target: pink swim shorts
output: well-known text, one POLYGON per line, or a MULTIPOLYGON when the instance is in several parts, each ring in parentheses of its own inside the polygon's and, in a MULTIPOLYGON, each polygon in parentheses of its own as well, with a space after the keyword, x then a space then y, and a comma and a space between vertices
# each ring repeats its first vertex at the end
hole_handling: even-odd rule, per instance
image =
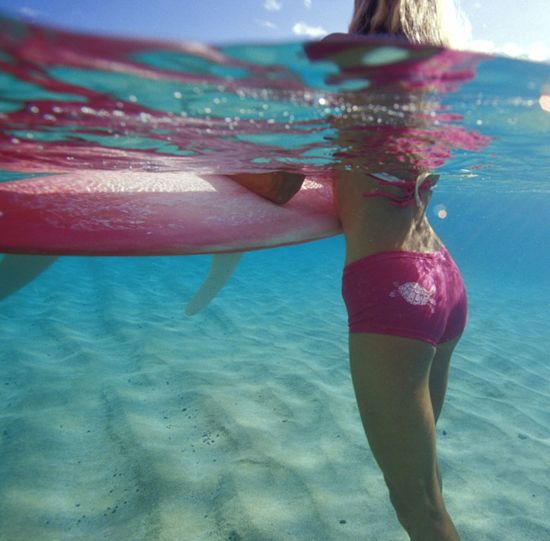
POLYGON ((467 299, 463 280, 458 268, 447 250, 443 247, 438 252, 428 253, 401 251, 380 252, 354 261, 346 266, 343 273, 342 294, 347 308, 350 333, 369 333, 386 334, 421 340, 436 346, 461 335, 467 321, 467 299))

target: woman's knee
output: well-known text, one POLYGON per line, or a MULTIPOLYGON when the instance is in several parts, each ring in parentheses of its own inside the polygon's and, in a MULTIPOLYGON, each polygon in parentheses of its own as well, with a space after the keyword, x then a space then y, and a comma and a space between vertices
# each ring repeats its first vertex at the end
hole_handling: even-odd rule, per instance
POLYGON ((392 481, 385 475, 385 479, 389 492, 390 500, 401 522, 405 525, 411 525, 421 523, 440 522, 446 516, 446 512, 436 474, 432 478, 411 478, 406 480, 392 481))

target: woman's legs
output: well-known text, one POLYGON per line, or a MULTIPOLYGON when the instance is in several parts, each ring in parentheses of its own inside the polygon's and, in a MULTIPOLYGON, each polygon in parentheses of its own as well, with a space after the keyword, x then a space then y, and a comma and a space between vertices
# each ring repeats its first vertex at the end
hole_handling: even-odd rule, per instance
POLYGON ((444 504, 438 478, 435 436, 435 422, 441 408, 446 386, 446 359, 451 354, 438 353, 437 349, 425 342, 393 336, 364 333, 351 333, 350 338, 350 362, 353 381, 362 422, 375 459, 381 468, 399 519, 413 541, 457 541, 459 537, 444 504), (435 370, 431 377, 432 364, 435 370), (433 407, 431 393, 435 403, 433 407))

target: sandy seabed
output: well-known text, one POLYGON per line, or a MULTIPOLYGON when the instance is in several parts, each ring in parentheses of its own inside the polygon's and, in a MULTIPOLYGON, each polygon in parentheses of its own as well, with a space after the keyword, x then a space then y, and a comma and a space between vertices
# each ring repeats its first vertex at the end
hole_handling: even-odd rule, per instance
MULTIPOLYGON (((248 254, 231 283, 205 312, 188 319, 182 309, 206 270, 205 258, 107 259, 61 259, 41 277, 0 305, 0 540, 5 541, 64 540, 167 541, 406 541, 388 501, 383 481, 366 444, 355 405, 348 368, 345 314, 339 291, 340 255, 318 243, 307 249, 297 248, 248 254)), ((540 541, 550 538, 550 410, 550 334, 548 330, 550 291, 538 288, 503 287, 470 277, 470 324, 455 354, 446 405, 438 427, 439 449, 448 506, 464 541, 540 541)))

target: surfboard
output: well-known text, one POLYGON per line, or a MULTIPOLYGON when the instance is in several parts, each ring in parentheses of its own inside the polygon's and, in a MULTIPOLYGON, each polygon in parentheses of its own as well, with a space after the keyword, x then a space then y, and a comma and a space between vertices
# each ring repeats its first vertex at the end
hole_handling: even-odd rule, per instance
POLYGON ((201 176, 188 173, 144 173, 101 171, 85 171, 78 174, 51 175, 22 181, 5 182, 0 185, 0 251, 11 254, 40 254, 32 258, 27 255, 6 257, 0 264, 0 299, 19 289, 52 264, 52 255, 173 255, 214 254, 211 270, 205 282, 189 303, 186 311, 190 316, 205 307, 229 279, 239 260, 242 252, 315 240, 338 234, 341 228, 334 210, 331 181, 306 179, 300 191, 286 205, 277 205, 264 199, 222 175, 201 176), (216 255, 229 252, 234 254, 229 256, 216 255))
POLYGON ((247 251, 315 240, 338 234, 341 230, 333 204, 331 181, 306 179, 300 191, 286 205, 277 205, 258 196, 225 176, 173 172, 157 173, 118 171, 85 171, 80 173, 43 176, 23 181, 19 180, 0 184, 0 251, 8 253, 59 255, 183 255, 247 251))

